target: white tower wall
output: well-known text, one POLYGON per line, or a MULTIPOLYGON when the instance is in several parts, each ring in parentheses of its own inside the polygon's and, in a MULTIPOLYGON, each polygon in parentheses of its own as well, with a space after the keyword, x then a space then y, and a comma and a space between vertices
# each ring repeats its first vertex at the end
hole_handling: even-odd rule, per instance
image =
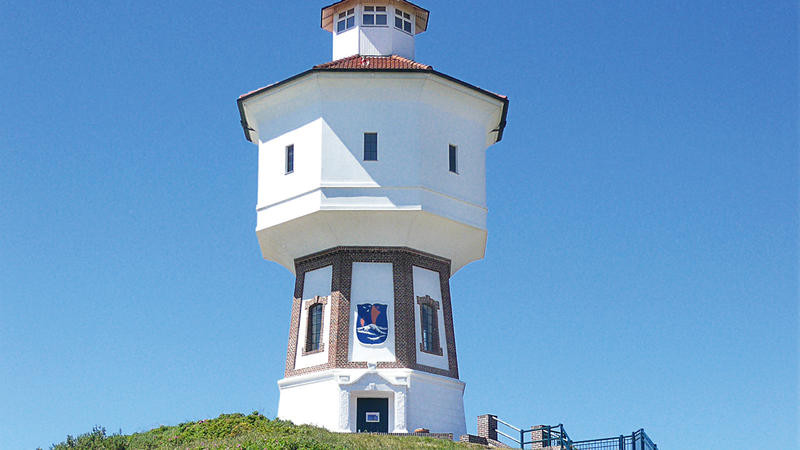
POLYGON ((333 33, 333 60, 288 79, 241 96, 238 105, 245 137, 258 145, 258 189, 256 231, 263 256, 296 273, 284 377, 280 382, 279 418, 345 432, 367 431, 405 433, 421 427, 458 437, 466 432, 463 401, 464 385, 459 376, 449 277, 463 266, 484 256, 486 241, 485 151, 502 137, 508 100, 414 62, 415 35, 427 30, 429 11, 406 0, 341 0, 322 8, 320 27, 333 33), (365 157, 366 136, 377 135, 377 159, 365 157))
POLYGON ((388 398, 390 403, 389 432, 406 433, 421 427, 435 431, 453 433, 454 437, 466 434, 463 399, 465 384, 458 380, 407 369, 336 369, 281 379, 278 383, 280 394, 278 417, 295 423, 317 425, 337 432, 356 432, 356 398, 388 398))
POLYGON ((395 55, 414 60, 415 44, 414 35, 421 31, 417 23, 416 8, 398 8, 388 2, 372 2, 369 6, 386 6, 387 25, 365 25, 363 20, 364 6, 357 4, 345 4, 335 9, 330 29, 333 41, 333 61, 354 55, 371 56, 378 56, 395 55), (338 13, 354 8, 354 26, 341 32, 337 32, 338 13), (394 25, 396 8, 405 13, 412 15, 410 32, 397 29, 394 25))
POLYGON ((310 74, 254 99, 245 106, 259 142, 259 181, 257 215, 257 230, 264 257, 280 263, 292 271, 294 259, 319 250, 339 245, 379 245, 406 246, 451 259, 453 273, 469 262, 482 258, 486 240, 485 148, 493 142, 502 107, 501 102, 434 75, 426 73, 350 73, 332 72, 310 74), (365 132, 376 132, 378 136, 378 161, 363 161, 363 137, 365 132), (452 144, 458 147, 458 173, 449 172, 448 147, 452 144), (294 144, 294 172, 285 175, 285 147, 294 144))
MULTIPOLYGON (((303 290, 299 324, 299 336, 307 336, 308 316, 308 304, 314 302, 316 297, 323 297, 326 301, 330 299, 331 292, 332 266, 326 266, 306 273, 303 290)), ((303 353, 303 347, 299 345, 296 351, 295 368, 300 369, 311 367, 328 362, 330 348, 323 345, 322 351, 308 354, 303 353)), ((322 329, 321 343, 328 342, 330 338, 331 310, 331 306, 323 308, 322 329)))

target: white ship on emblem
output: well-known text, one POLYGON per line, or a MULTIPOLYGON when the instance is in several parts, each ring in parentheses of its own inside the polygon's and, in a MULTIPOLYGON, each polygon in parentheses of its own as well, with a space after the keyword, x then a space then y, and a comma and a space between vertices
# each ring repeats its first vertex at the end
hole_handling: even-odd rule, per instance
POLYGON ((369 324, 362 327, 358 327, 357 330, 359 338, 363 343, 364 338, 372 343, 379 343, 384 341, 388 333, 388 327, 382 327, 375 324, 369 324))
POLYGON ((357 305, 358 316, 356 323, 356 335, 359 341, 364 344, 380 344, 384 342, 388 335, 387 305, 383 304, 371 304, 367 303, 357 305))

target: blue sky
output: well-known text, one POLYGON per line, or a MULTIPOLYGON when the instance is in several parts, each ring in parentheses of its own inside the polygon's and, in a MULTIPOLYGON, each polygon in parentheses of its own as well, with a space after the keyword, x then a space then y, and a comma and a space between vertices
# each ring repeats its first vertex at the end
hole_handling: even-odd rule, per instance
MULTIPOLYGON (((510 97, 509 123, 503 141, 487 151, 489 234, 486 258, 461 270, 450 281, 468 428, 474 432, 476 415, 491 412, 516 425, 563 423, 574 440, 625 434, 642 427, 663 449, 798 448, 798 20, 796 2, 691 1, 651 2, 526 1, 445 3, 419 0, 432 13, 428 31, 417 38, 417 59, 447 74, 510 97)), ((0 342, 0 448, 41 448, 100 425, 127 433, 235 412, 277 413, 277 381, 283 373, 293 279, 288 270, 261 258, 255 236, 256 148, 243 138, 235 101, 239 95, 330 60, 331 36, 318 27, 320 2, 41 2, 6 2, 0 11, 0 342)))

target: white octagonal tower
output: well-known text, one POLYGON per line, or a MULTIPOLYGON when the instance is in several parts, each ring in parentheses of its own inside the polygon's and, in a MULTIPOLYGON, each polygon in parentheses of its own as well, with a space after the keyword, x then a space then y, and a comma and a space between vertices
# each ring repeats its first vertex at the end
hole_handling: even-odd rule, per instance
POLYGON ((333 34, 333 61, 239 97, 238 104, 246 139, 259 145, 257 235, 264 258, 278 262, 296 275, 285 376, 280 382, 279 418, 322 426, 335 431, 409 432, 419 427, 442 433, 464 434, 463 383, 459 379, 449 285, 450 276, 465 265, 484 256, 486 240, 485 150, 502 137, 508 105, 507 99, 444 74, 413 60, 415 35, 426 30, 430 12, 404 0, 343 0, 322 9, 321 26, 333 34))

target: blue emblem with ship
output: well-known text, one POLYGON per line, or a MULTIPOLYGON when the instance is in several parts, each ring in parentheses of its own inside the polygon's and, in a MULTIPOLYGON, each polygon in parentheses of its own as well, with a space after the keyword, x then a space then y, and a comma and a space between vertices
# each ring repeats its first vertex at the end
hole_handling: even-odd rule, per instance
POLYGON ((364 344, 373 345, 382 343, 386 340, 388 333, 387 304, 370 304, 357 304, 357 314, 356 334, 359 341, 364 344))

